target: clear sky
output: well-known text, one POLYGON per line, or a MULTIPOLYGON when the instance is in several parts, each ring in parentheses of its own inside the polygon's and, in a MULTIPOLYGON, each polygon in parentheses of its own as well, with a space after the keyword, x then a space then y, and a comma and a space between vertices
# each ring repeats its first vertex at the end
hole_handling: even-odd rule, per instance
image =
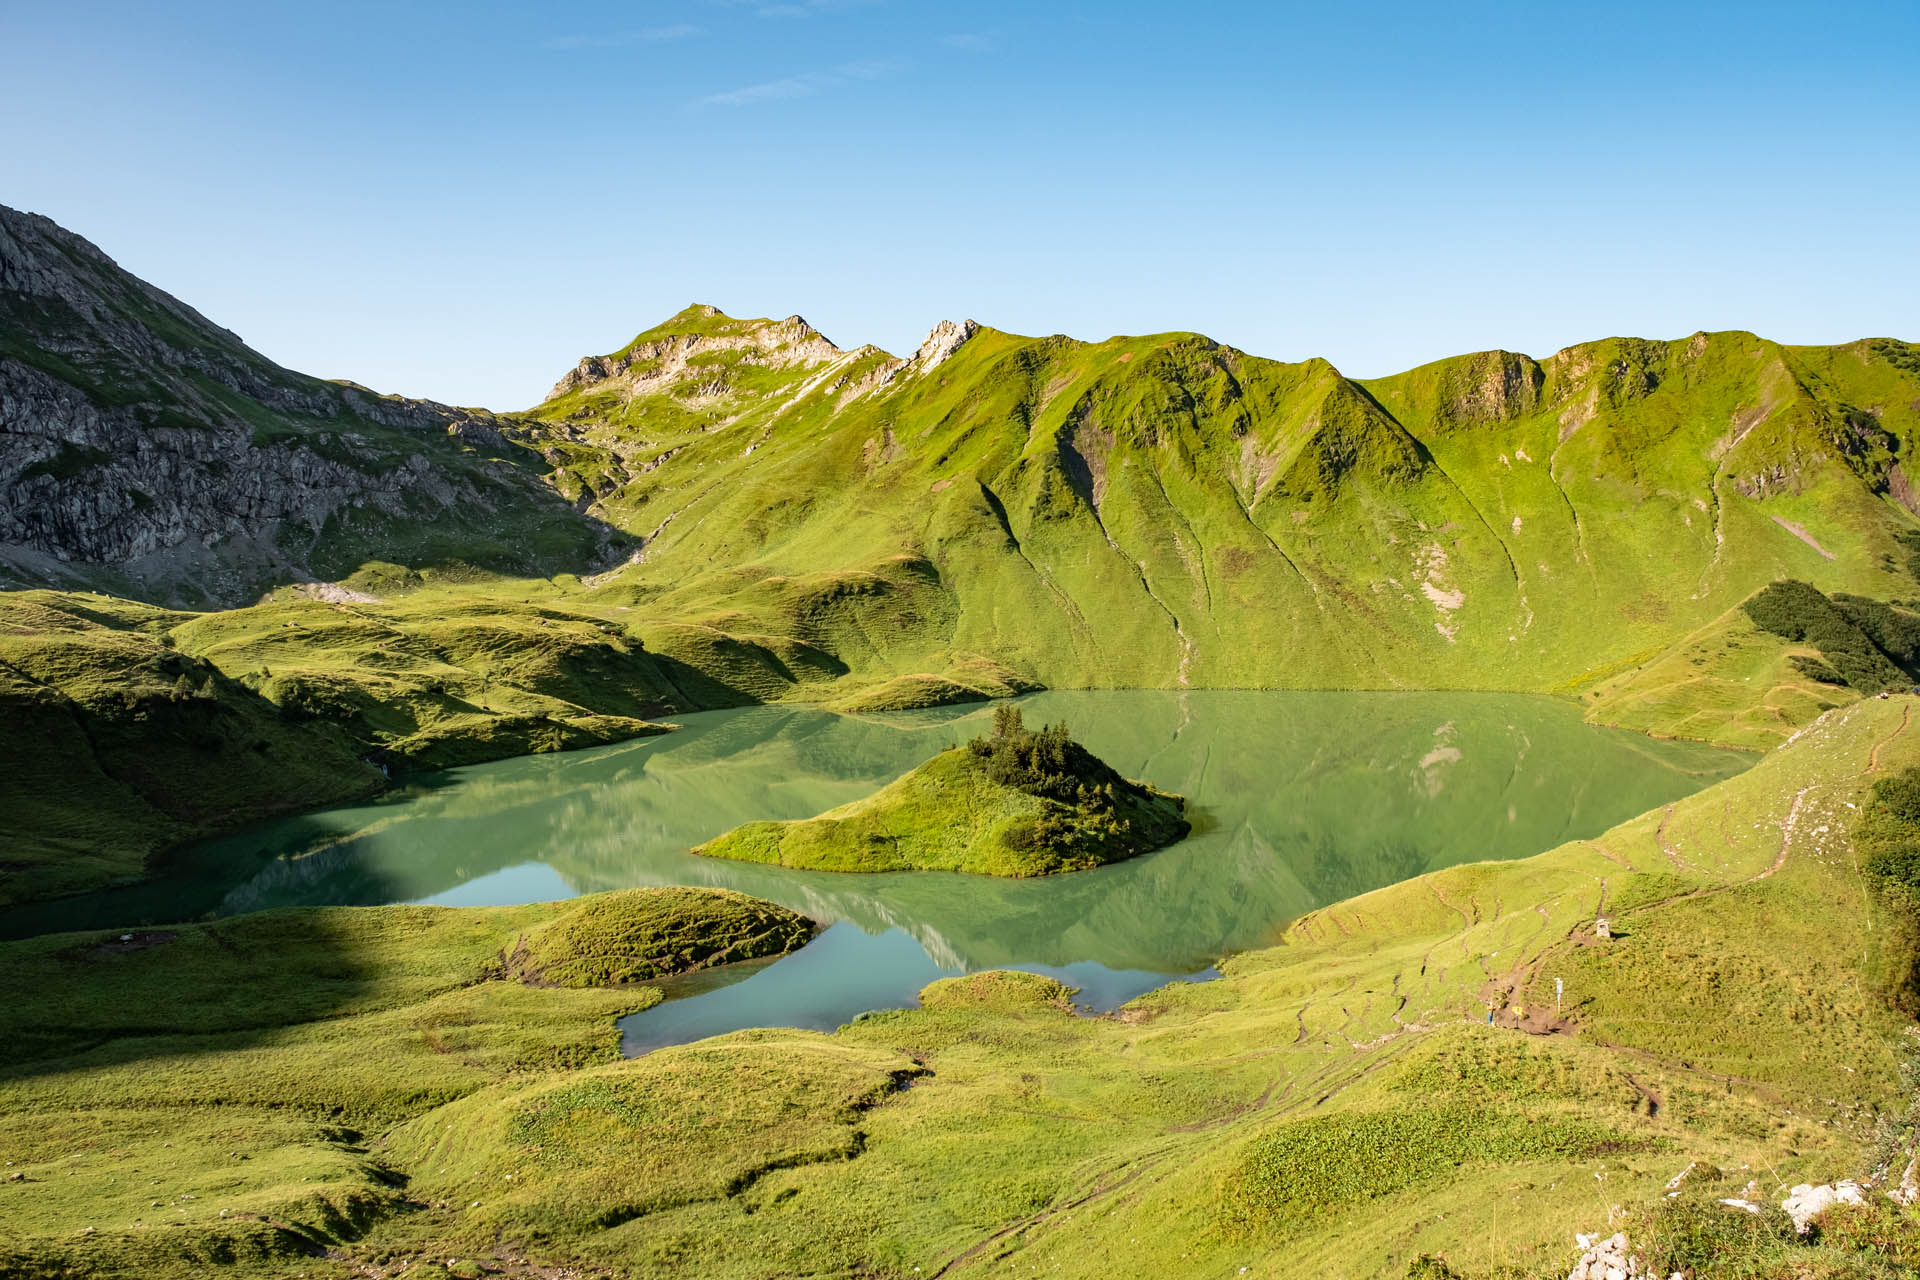
POLYGON ((1324 356, 1353 376, 1375 376, 1462 351, 1499 346, 1540 354, 1610 333, 1673 338, 1701 328, 1743 328, 1800 344, 1888 334, 1920 341, 1920 3, 1482 4, 926 3, 915 0, 630 0, 626 3, 108 3, 0 3, 0 202, 48 214, 288 366, 393 391, 503 409, 528 407, 583 354, 607 352, 694 300, 740 315, 803 315, 835 341, 908 351, 943 317, 1083 338, 1187 328, 1276 359, 1324 356))

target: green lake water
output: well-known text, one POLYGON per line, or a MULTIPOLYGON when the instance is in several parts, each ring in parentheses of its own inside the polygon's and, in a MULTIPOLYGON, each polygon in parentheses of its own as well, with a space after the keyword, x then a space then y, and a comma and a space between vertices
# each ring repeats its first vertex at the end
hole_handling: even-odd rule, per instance
POLYGON ((747 820, 804 817, 863 796, 945 748, 984 730, 991 711, 978 707, 850 718, 805 708, 763 707, 692 715, 672 734, 583 753, 522 758, 438 774, 375 801, 280 821, 182 851, 157 881, 0 915, 0 935, 156 923, 293 905, 407 902, 505 905, 621 887, 682 884, 729 887, 787 904, 830 927, 798 954, 681 984, 681 997, 625 1021, 629 1052, 756 1024, 833 1027, 864 1010, 910 1004, 918 987, 944 974, 1011 966, 1060 975, 1093 1007, 1109 1007, 1173 978, 1204 975, 1221 955, 1270 942, 1284 924, 1313 908, 1450 864, 1529 855, 1605 828, 1745 769, 1754 756, 1586 726, 1573 706, 1545 698, 1487 694, 1060 691, 1022 701, 1029 724, 1065 718, 1078 738, 1122 772, 1187 796, 1196 834, 1170 849, 1100 870, 1019 882, 938 872, 839 875, 693 857, 686 849, 747 820))

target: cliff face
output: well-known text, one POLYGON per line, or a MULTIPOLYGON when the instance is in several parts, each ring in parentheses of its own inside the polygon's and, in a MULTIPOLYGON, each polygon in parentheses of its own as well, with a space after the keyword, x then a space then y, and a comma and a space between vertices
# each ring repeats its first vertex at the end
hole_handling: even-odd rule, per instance
POLYGON ((489 413, 376 394, 284 370, 174 298, 124 272, 94 246, 44 218, 0 207, 0 581, 106 585, 152 598, 223 604, 239 603, 270 583, 346 574, 366 559, 399 559, 416 566, 460 562, 527 572, 585 568, 610 551, 618 536, 572 509, 545 481, 546 462, 512 439, 513 424, 489 413))

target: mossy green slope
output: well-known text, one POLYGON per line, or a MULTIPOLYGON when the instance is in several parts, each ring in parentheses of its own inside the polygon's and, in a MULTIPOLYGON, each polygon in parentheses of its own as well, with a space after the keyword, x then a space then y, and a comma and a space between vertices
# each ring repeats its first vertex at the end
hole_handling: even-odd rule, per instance
POLYGON ((0 904, 70 893, 143 874, 152 854, 182 840, 276 814, 371 794, 385 784, 378 771, 363 762, 348 736, 284 719, 275 707, 217 666, 166 642, 167 633, 184 615, 126 602, 23 592, 0 597, 0 733, 10 765, 0 777, 0 804, 7 814, 8 836, 0 856, 0 904))
POLYGON ((8 847, 0 856, 0 903, 25 901, 144 875, 153 855, 178 842, 267 817, 372 794, 387 784, 384 772, 438 768, 519 754, 602 744, 663 729, 642 716, 694 706, 638 638, 605 617, 529 607, 520 597, 447 597, 428 590, 395 609, 301 598, 216 614, 185 613, 85 594, 41 592, 0 593, 0 742, 17 764, 0 782, 11 825, 8 847))
POLYGON ((748 823, 692 850, 698 854, 814 870, 853 872, 935 870, 1022 877, 1089 869, 1161 848, 1187 835, 1182 799, 1126 779, 1067 738, 1065 728, 1032 733, 1021 728, 1017 711, 1008 711, 996 737, 945 751, 871 796, 806 820, 748 823), (1051 772, 1003 768, 1002 756, 1024 749, 1056 758, 1051 772))
POLYGON ((1669 736, 1692 738, 1728 746, 1766 750, 1778 745, 1805 724, 1832 708, 1855 700, 1861 695, 1843 684, 1825 682, 1808 673, 1807 660, 1819 660, 1818 648, 1774 635, 1755 625, 1742 608, 1733 609, 1644 662, 1583 689, 1579 695, 1590 721, 1669 736))
POLYGON ((516 941, 503 966, 509 975, 534 984, 570 987, 602 987, 656 979, 732 963, 784 954, 811 939, 813 923, 776 904, 733 891, 670 887, 597 894, 569 903, 550 919, 516 941))

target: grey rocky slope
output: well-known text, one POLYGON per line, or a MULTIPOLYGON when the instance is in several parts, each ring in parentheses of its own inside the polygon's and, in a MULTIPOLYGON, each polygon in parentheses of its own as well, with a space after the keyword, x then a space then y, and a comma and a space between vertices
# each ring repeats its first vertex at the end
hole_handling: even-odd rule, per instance
POLYGON ((90 243, 45 218, 0 206, 0 585, 97 585, 172 603, 236 604, 281 581, 342 577, 369 559, 535 572, 585 569, 622 549, 621 535, 575 510, 546 483, 546 460, 514 439, 514 424, 491 413, 381 395, 285 370, 181 302, 128 274, 90 243))

